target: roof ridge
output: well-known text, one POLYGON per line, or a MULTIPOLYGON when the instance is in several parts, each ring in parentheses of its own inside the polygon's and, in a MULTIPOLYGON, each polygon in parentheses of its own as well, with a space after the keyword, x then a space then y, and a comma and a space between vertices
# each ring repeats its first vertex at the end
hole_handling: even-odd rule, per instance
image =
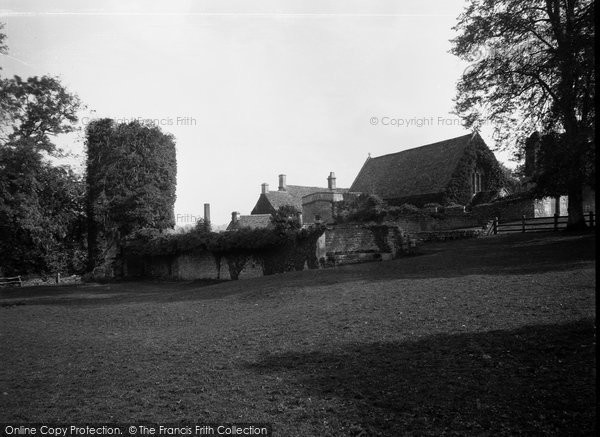
POLYGON ((419 146, 410 148, 400 151, 374 157, 369 158, 372 160, 376 160, 377 159, 391 156, 418 149, 421 149, 426 147, 439 145, 439 144, 457 140, 462 138, 469 137, 469 141, 473 137, 474 133, 471 133, 444 140, 439 141, 432 143, 419 146))

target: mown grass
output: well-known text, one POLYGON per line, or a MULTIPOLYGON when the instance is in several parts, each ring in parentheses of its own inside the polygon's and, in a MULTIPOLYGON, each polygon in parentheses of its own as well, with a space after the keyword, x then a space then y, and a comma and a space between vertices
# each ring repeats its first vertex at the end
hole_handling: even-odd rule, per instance
POLYGON ((129 283, 3 290, 0 294, 0 421, 155 422, 271 422, 277 436, 520 435, 591 435, 595 428, 595 234, 558 234, 514 235, 427 245, 417 257, 317 271, 307 271, 227 283, 129 283))

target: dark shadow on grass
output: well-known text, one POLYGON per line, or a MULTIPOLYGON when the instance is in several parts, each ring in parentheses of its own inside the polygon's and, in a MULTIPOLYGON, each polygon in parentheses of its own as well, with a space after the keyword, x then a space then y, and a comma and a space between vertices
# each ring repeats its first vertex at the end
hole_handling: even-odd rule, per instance
POLYGON ((341 266, 333 269, 311 270, 236 281, 201 280, 188 282, 123 282, 74 286, 35 287, 20 289, 0 289, 0 302, 8 300, 7 304, 12 305, 20 298, 25 305, 107 305, 131 302, 158 302, 193 301, 207 299, 216 299, 235 294, 260 295, 275 293, 284 288, 289 290, 297 287, 318 286, 359 281, 375 282, 398 279, 450 278, 471 275, 502 275, 533 274, 555 271, 573 270, 592 266, 595 260, 595 233, 560 233, 516 234, 477 239, 423 244, 419 256, 405 257, 390 261, 341 266))
POLYGON ((306 396, 322 402, 332 410, 327 419, 340 432, 332 435, 386 435, 592 435, 595 427, 595 351, 594 322, 590 319, 566 324, 532 326, 510 331, 435 336, 412 342, 357 344, 335 351, 297 352, 267 355, 257 363, 247 364, 248 368, 260 374, 275 374, 288 384, 288 391, 305 390, 306 396))

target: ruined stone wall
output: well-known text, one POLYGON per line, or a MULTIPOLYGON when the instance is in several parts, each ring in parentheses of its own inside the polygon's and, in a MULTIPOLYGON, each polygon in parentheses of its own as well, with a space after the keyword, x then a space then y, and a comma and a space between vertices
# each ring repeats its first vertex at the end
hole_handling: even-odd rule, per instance
MULTIPOLYGON (((124 278, 143 278, 152 279, 175 280, 218 279, 231 279, 227 260, 224 256, 221 260, 220 272, 214 257, 209 251, 196 254, 184 254, 172 257, 128 257, 125 261, 124 278)), ((239 276, 239 279, 264 276, 261 261, 250 256, 239 276)))
POLYGON ((359 225, 337 225, 325 231, 324 235, 325 239, 324 244, 326 253, 366 252, 377 252, 381 251, 378 245, 373 232, 365 226, 359 225))
POLYGON ((408 252, 413 249, 409 244, 409 238, 404 231, 391 223, 382 225, 347 224, 328 227, 318 240, 316 250, 317 258, 322 261, 334 258, 339 261, 358 262, 379 259, 391 259, 408 252))

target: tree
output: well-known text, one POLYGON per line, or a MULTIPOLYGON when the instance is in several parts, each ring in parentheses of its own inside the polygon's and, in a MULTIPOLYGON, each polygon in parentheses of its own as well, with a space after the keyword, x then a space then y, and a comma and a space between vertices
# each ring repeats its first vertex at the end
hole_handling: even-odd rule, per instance
MULTIPOLYGON (((7 53, 8 49, 5 43, 6 35, 2 31, 5 25, 4 23, 0 23, 0 53, 5 54, 7 53)), ((0 68, 1 70, 1 66, 0 68)))
POLYGON ((68 92, 58 79, 49 76, 31 77, 24 80, 17 75, 10 79, 0 79, 0 109, 2 113, 2 127, 0 131, 0 139, 6 143, 17 143, 24 138, 38 151, 44 151, 52 155, 57 154, 57 149, 51 138, 59 134, 68 133, 74 131, 77 118, 77 112, 81 105, 77 96, 68 92))
POLYGON ((33 142, 29 143, 25 140, 20 140, 19 144, 13 144, 13 147, 0 147, 0 262, 5 274, 19 274, 47 272, 80 272, 84 266, 85 250, 84 185, 81 177, 73 172, 68 166, 54 166, 42 159, 33 142))
MULTIPOLYGON (((52 136, 72 131, 80 103, 76 95, 70 93, 57 79, 46 76, 29 78, 24 81, 16 75, 13 79, 0 78, 0 268, 7 274, 18 274, 61 271, 78 272, 81 268, 83 259, 85 227, 83 201, 83 180, 67 166, 54 166, 46 159, 48 155, 58 155, 59 151, 52 140, 52 136)), ((6 53, 5 36, 1 31, 4 25, 0 25, 0 53, 6 53)))
POLYGON ((100 119, 88 124, 86 132, 87 162, 86 170, 87 180, 88 250, 89 269, 93 270, 96 266, 103 266, 110 269, 122 241, 135 232, 143 228, 163 230, 174 226, 174 209, 176 182, 176 154, 174 138, 170 135, 162 133, 158 127, 137 122, 118 124, 110 119, 100 119))
POLYGON ((276 210, 271 216, 271 222, 277 231, 285 232, 290 230, 294 231, 300 229, 302 226, 300 222, 299 216, 300 212, 294 207, 290 205, 283 205, 276 210))
POLYGON ((457 85, 456 110, 468 127, 478 127, 484 120, 494 124, 497 146, 506 147, 516 143, 522 148, 525 139, 534 131, 561 133, 563 140, 554 144, 562 158, 561 172, 566 182, 566 193, 569 197, 569 211, 568 228, 572 229, 585 227, 582 187, 591 176, 585 159, 594 154, 595 97, 594 0, 471 0, 454 29, 460 33, 453 41, 452 53, 472 63, 462 76, 457 85))

